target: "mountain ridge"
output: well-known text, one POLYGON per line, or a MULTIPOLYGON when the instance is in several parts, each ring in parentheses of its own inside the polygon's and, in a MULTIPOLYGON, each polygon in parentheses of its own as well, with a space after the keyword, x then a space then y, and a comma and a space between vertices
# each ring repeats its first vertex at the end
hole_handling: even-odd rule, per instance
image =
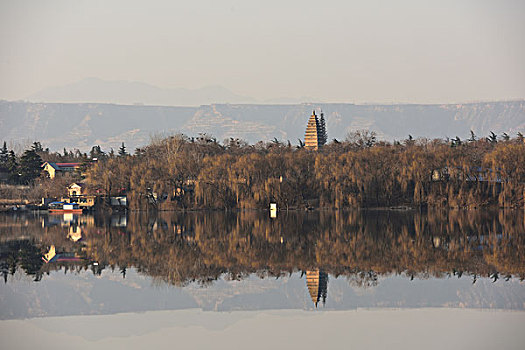
POLYGON ((196 106, 213 103, 232 103, 255 102, 255 98, 236 94, 221 85, 210 85, 195 89, 177 88, 163 88, 143 82, 119 80, 109 81, 96 78, 86 78, 69 84, 45 88, 28 96, 26 100, 34 102, 44 101, 48 103, 111 103, 129 105, 143 104, 148 105, 183 106, 196 106))
POLYGON ((480 137, 486 136, 492 131, 499 135, 504 132, 512 136, 518 132, 525 133, 525 100, 458 104, 385 104, 315 103, 287 104, 209 104, 196 107, 128 105, 93 103, 44 103, 0 101, 0 141, 16 142, 37 140, 53 150, 60 150, 64 147, 88 150, 97 143, 104 149, 117 148, 124 141, 130 150, 148 143, 152 136, 159 134, 185 133, 190 136, 206 133, 214 136, 220 141, 230 137, 241 138, 251 143, 271 140, 275 138, 297 144, 297 139, 303 139, 307 121, 313 110, 325 112, 329 139, 343 139, 350 130, 369 129, 377 132, 379 138, 391 141, 405 139, 409 134, 415 137, 437 138, 456 137, 465 138, 470 136, 470 130, 480 137))

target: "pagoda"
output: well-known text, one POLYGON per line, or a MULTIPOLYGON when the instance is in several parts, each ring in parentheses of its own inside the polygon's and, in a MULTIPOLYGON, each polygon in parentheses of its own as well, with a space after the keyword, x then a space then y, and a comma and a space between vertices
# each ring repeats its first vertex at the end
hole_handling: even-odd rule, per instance
POLYGON ((325 122, 324 115, 322 111, 319 119, 314 110, 309 118, 305 134, 305 148, 313 150, 317 150, 324 145, 327 141, 326 127, 325 122))

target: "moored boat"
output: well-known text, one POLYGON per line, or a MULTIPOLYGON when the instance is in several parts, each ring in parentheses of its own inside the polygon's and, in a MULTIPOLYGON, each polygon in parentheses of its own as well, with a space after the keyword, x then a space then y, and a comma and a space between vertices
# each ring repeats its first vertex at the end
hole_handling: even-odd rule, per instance
POLYGON ((79 207, 81 206, 77 203, 53 202, 48 205, 48 209, 50 213, 82 213, 83 209, 79 207))

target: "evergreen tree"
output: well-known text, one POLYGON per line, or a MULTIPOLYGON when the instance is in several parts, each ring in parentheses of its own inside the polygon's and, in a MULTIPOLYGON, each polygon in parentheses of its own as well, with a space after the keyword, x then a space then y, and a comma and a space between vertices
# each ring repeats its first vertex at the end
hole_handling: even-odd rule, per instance
POLYGON ((122 144, 119 149, 118 154, 119 157, 123 157, 128 155, 127 151, 126 153, 126 148, 124 142, 122 142, 122 144))
POLYGON ((326 144, 328 139, 327 137, 326 124, 323 111, 320 115, 319 125, 319 129, 320 133, 319 138, 321 146, 326 144))
POLYGON ((9 152, 7 148, 6 142, 4 140, 3 146, 0 150, 0 168, 7 168, 7 165, 9 156, 9 152))
POLYGON ((40 142, 35 142, 37 141, 33 142, 32 146, 31 147, 32 150, 36 152, 42 152, 44 151, 42 146, 40 142))
POLYGON ((497 135, 493 132, 491 130, 491 132, 488 138, 486 139, 491 143, 497 143, 497 135))
POLYGON ((411 146, 415 144, 415 142, 412 135, 410 133, 408 136, 408 139, 404 140, 405 145, 407 146, 411 146))
POLYGON ((10 182, 14 183, 18 183, 19 178, 18 165, 17 159, 15 154, 13 150, 10 150, 8 154, 7 164, 7 168, 9 172, 9 178, 10 182))
POLYGON ((83 156, 82 152, 78 149, 76 149, 75 152, 75 159, 77 159, 77 160, 82 158, 83 156))
POLYGON ((32 148, 24 152, 20 159, 19 173, 20 177, 20 182, 25 184, 29 183, 41 175, 42 159, 35 149, 32 146, 32 148))
POLYGON ((100 160, 100 159, 105 157, 107 155, 100 149, 102 148, 98 145, 94 145, 96 146, 93 146, 89 153, 90 158, 93 159, 95 158, 100 160))

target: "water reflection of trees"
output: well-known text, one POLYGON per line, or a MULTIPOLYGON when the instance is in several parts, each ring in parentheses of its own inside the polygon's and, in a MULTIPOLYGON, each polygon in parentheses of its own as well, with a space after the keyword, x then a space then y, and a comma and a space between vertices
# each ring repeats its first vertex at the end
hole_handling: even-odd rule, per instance
MULTIPOLYGON (((82 264, 65 265, 69 269, 91 269, 98 274, 105 268, 119 268, 124 276, 127 267, 136 267, 138 271, 171 284, 182 285, 195 281, 206 284, 225 274, 229 279, 241 279, 252 272, 260 276, 278 276, 297 271, 322 270, 335 276, 347 276, 353 284, 365 286, 376 284, 379 275, 404 274, 412 278, 438 277, 467 275, 474 280, 479 276, 490 277, 495 280, 512 276, 525 278, 525 226, 523 211, 503 211, 492 213, 481 211, 431 211, 424 213, 385 211, 280 212, 278 220, 269 220, 266 212, 163 213, 154 216, 138 213, 129 215, 126 226, 112 224, 111 217, 96 217, 88 222, 78 223, 82 231, 82 238, 78 243, 68 239, 65 225, 45 225, 43 218, 2 216, 2 263, 8 271, 12 271, 14 260, 21 266, 21 258, 7 258, 13 240, 22 237, 37 248, 33 253, 41 254, 52 244, 62 251, 76 252, 86 258, 82 264)), ((26 269, 36 276, 63 265, 40 264, 39 268, 26 269)))

